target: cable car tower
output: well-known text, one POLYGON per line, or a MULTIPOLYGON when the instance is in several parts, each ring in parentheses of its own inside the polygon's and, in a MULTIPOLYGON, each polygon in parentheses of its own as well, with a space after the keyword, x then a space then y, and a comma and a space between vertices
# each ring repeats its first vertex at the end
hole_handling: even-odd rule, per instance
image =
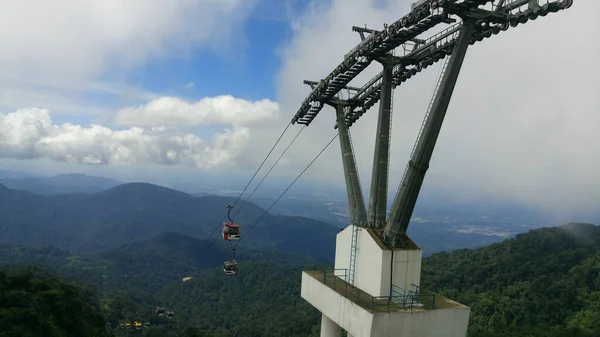
POLYGON ((518 25, 571 7, 573 0, 421 0, 412 4, 410 13, 379 31, 358 27, 352 29, 361 35, 361 41, 327 77, 319 81, 305 81, 312 89, 291 122, 309 126, 325 105, 334 106, 341 149, 351 222, 336 238, 335 269, 328 271, 303 271, 302 276, 302 297, 322 312, 321 337, 340 337, 342 328, 352 337, 417 337, 466 336, 470 312, 470 308, 420 288, 422 250, 407 236, 408 226, 462 65, 469 46, 518 25), (388 216, 386 217, 393 89, 424 69, 443 59, 442 69, 434 93, 388 216), (349 129, 376 102, 380 102, 368 212, 363 199, 349 129), (384 70, 360 88, 349 87, 348 83, 374 61, 380 63, 384 70), (447 24, 445 28, 422 39, 422 35, 442 23, 447 24), (339 99, 338 94, 343 88, 353 95, 345 100, 339 99), (403 53, 394 56, 393 51, 400 46, 403 53))

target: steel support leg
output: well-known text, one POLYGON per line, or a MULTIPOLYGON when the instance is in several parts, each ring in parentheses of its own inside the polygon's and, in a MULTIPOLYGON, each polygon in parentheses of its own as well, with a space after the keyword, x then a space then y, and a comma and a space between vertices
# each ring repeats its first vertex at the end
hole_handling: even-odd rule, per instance
POLYGON ((458 40, 450 57, 447 69, 443 76, 432 106, 424 126, 423 132, 418 140, 413 157, 410 159, 406 173, 391 210, 389 220, 384 232, 384 241, 395 247, 402 245, 406 237, 406 232, 432 155, 452 94, 474 30, 474 22, 470 20, 465 20, 459 34, 458 40))
POLYGON ((377 128, 373 164, 369 204, 368 219, 369 226, 378 229, 383 228, 386 222, 387 198, 390 138, 392 94, 393 64, 383 63, 383 70, 382 85, 377 128))
POLYGON ((352 224, 364 226, 366 222, 366 211, 365 204, 359 180, 356 163, 353 150, 349 131, 345 121, 343 105, 339 104, 335 106, 338 129, 342 159, 346 184, 350 214, 352 220, 352 224))

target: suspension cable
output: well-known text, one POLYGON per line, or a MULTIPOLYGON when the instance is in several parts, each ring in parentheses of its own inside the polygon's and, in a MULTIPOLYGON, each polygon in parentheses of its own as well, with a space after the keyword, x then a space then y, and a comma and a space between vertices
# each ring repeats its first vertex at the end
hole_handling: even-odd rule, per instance
POLYGON ((310 167, 338 136, 338 132, 334 136, 320 152, 316 156, 303 170, 285 190, 281 194, 263 213, 252 225, 248 226, 248 232, 242 235, 242 236, 233 246, 233 248, 237 247, 244 237, 245 238, 254 227, 264 216, 268 214, 268 212, 284 195, 295 183, 310 167))
POLYGON ((256 176, 266 161, 273 151, 284 135, 288 129, 292 124, 291 122, 287 124, 287 125, 281 134, 268 153, 265 157, 262 162, 249 181, 241 193, 236 200, 237 201, 233 204, 233 208, 235 205, 239 200, 248 187, 256 176))
MULTIPOLYGON (((245 187, 232 205, 232 209, 234 207, 245 192, 248 187, 256 176, 264 164, 275 148, 289 128, 292 124, 291 120, 286 126, 275 143, 274 144, 266 156, 245 187)), ((212 237, 221 226, 221 223, 227 218, 226 214, 219 223, 215 227, 206 240, 209 242, 205 249, 207 249, 211 246, 213 241, 209 241, 212 237)))
POLYGON ((254 189, 243 202, 237 210, 233 216, 234 217, 238 214, 247 202, 257 190, 263 182, 271 172, 278 163, 298 137, 306 127, 306 126, 302 128, 299 131, 279 157, 273 164, 271 167, 258 184, 254 189))

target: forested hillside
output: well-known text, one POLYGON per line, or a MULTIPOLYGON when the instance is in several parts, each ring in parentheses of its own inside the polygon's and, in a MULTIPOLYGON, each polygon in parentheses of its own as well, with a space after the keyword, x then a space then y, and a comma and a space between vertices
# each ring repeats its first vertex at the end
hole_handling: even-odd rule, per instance
POLYGON ((600 336, 600 242, 600 227, 586 224, 570 224, 562 227, 538 229, 506 241, 476 250, 458 250, 451 253, 440 253, 424 259, 421 285, 472 307, 469 336, 600 336))
MULTIPOLYGON (((222 266, 223 262, 232 258, 229 245, 217 240, 205 241, 174 233, 165 233, 144 240, 136 241, 115 249, 93 255, 78 255, 50 247, 12 246, 0 246, 0 265, 19 264, 32 264, 42 267, 46 267, 73 278, 79 282, 88 284, 103 292, 126 288, 138 291, 156 292, 167 283, 222 266)), ((253 262, 267 262, 273 266, 290 266, 313 265, 318 261, 306 256, 269 250, 239 249, 236 259, 242 263, 253 262)))
POLYGON ((74 336, 109 337, 110 335, 106 329, 106 324, 92 292, 84 290, 77 286, 36 269, 10 268, 0 268, 0 336, 7 337, 35 337, 42 336, 51 337, 74 336))
MULTIPOLYGON (((0 184, 0 244, 19 244, 55 247, 77 253, 95 253, 112 249, 128 243, 148 238, 169 231, 205 240, 212 233, 214 238, 220 235, 218 227, 226 214, 226 204, 234 204, 235 198, 209 196, 198 198, 182 192, 146 183, 131 183, 122 185, 94 194, 71 194, 44 196, 11 189, 0 184)), ((300 217, 264 214, 264 210, 248 201, 234 219, 244 225, 242 235, 250 228, 252 234, 244 238, 244 244, 253 247, 273 248, 311 256, 322 261, 332 262, 334 252, 335 236, 339 230, 325 223, 316 220, 300 217)), ((232 210, 236 213, 241 202, 232 210)))
MULTIPOLYGON (((138 331, 140 336, 152 336, 156 333, 179 333, 191 325, 219 336, 318 336, 319 314, 300 298, 300 270, 305 269, 324 268, 298 256, 274 252, 250 251, 241 256, 238 277, 226 277, 218 265, 227 255, 226 247, 216 246, 207 250, 206 259, 202 259, 202 241, 173 234, 167 234, 94 256, 84 257, 58 251, 13 247, 0 250, 0 262, 36 260, 52 266, 62 274, 95 286, 100 297, 105 318, 117 336, 126 336, 129 330, 118 327, 121 323, 137 319, 149 322, 151 327, 138 331), (155 316, 155 306, 163 306, 176 313, 172 319, 155 316), (186 276, 194 277, 184 282, 186 276)), ((599 336, 600 330, 600 228, 592 225, 571 224, 563 227, 538 229, 494 245, 475 250, 460 250, 449 253, 440 253, 424 259, 421 285, 472 307, 469 336, 599 336)))
POLYGON ((135 326, 136 321, 140 327, 136 328, 112 328, 105 318, 111 318, 109 313, 121 310, 131 302, 118 297, 102 299, 102 310, 100 307, 96 295, 90 290, 37 268, 27 267, 0 268, 0 337, 61 337, 70 336, 103 337, 129 336, 133 333, 139 336, 152 337, 213 337, 212 334, 196 327, 173 324, 170 320, 153 317, 142 324, 139 319, 139 312, 134 313, 130 316, 138 318, 129 321, 129 326, 135 326))
MULTIPOLYGON (((231 258, 229 249, 219 241, 211 243, 173 233, 166 233, 149 239, 131 243, 123 247, 91 256, 77 255, 53 248, 14 246, 0 247, 0 265, 15 263, 45 266, 84 285, 94 287, 101 299, 103 312, 111 330, 118 336, 126 336, 131 330, 120 325, 137 320, 151 325, 136 331, 137 336, 176 336, 193 325, 212 332, 217 336, 306 336, 307 332, 318 330, 318 313, 299 297, 300 284, 299 279, 302 266, 313 266, 317 261, 305 256, 269 250, 242 249, 237 256, 240 272, 237 277, 226 277, 221 270, 222 262, 231 258), (159 305, 175 311, 175 318, 156 317, 154 310, 159 305), (185 277, 193 278, 184 282, 185 277)), ((325 266, 315 266, 309 268, 322 268, 325 266)))
MULTIPOLYGON (((318 336, 320 317, 319 313, 300 297, 300 278, 302 267, 272 264, 265 262, 249 262, 241 264, 239 276, 227 278, 220 269, 212 269, 194 275, 190 281, 176 280, 163 285, 158 292, 146 292, 136 288, 124 288, 119 292, 106 292, 103 302, 112 304, 106 307, 106 317, 111 327, 115 327, 120 323, 133 319, 149 320, 157 331, 171 331, 168 329, 181 329, 190 325, 209 331, 217 337, 271 337, 282 336, 297 337, 318 336), (174 311, 174 317, 170 319, 155 317, 153 310, 158 305, 174 311)), ((123 329, 118 328, 113 330, 119 337, 123 329)))

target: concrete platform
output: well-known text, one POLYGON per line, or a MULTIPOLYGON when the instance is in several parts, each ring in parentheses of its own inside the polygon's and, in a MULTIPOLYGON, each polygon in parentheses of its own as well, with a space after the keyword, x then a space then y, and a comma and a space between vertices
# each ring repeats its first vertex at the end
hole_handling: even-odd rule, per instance
POLYGON ((339 337, 343 328, 350 336, 361 337, 466 337, 470 308, 459 303, 432 293, 425 293, 419 294, 418 302, 424 302, 419 305, 408 306, 381 298, 371 296, 364 291, 347 283, 342 278, 330 276, 324 279, 324 271, 303 271, 301 296, 323 314, 321 333, 321 337, 339 337))
POLYGON ((322 313, 321 337, 340 337, 342 329, 347 331, 349 337, 466 337, 471 308, 420 288, 420 282, 422 251, 411 239, 404 248, 389 248, 372 229, 349 226, 336 235, 336 244, 335 269, 328 271, 303 271, 302 278, 301 296, 322 313), (356 256, 354 263, 350 259, 351 255, 356 256), (357 239, 353 246, 353 233, 357 239))

